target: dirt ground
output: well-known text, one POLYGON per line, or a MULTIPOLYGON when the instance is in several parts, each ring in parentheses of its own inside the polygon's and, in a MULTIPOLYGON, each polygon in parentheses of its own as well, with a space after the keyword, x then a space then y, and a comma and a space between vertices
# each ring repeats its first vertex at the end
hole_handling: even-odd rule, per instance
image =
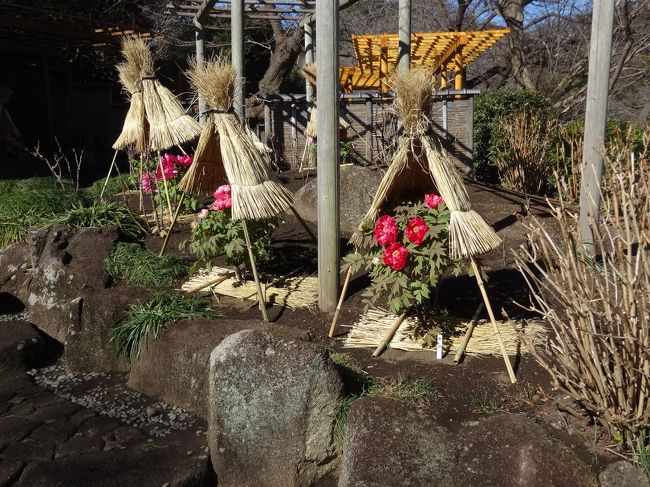
MULTIPOLYGON (((605 449, 610 443, 606 434, 585 418, 574 418, 559 404, 575 407, 553 387, 549 374, 526 352, 511 358, 517 378, 517 384, 511 384, 501 356, 467 356, 461 364, 454 364, 452 352, 441 360, 436 360, 434 351, 407 352, 391 349, 378 358, 371 358, 372 349, 343 349, 343 339, 346 331, 361 315, 365 305, 360 293, 369 282, 367 276, 359 275, 353 278, 341 314, 339 331, 333 339, 327 337, 332 315, 315 310, 269 307, 268 314, 272 322, 309 331, 315 340, 338 352, 347 353, 369 374, 377 378, 403 376, 428 379, 439 387, 440 396, 428 406, 431 413, 451 429, 465 421, 474 419, 487 412, 479 405, 489 403, 497 411, 524 413, 541 420, 553 435, 565 441, 597 471, 617 458, 605 449)), ((527 243, 526 226, 535 220, 554 236, 559 231, 543 198, 527 198, 523 195, 473 181, 465 181, 473 206, 497 230, 504 243, 502 247, 481 257, 481 262, 489 278, 488 285, 491 302, 500 319, 505 312, 510 318, 521 319, 530 318, 531 314, 523 308, 529 301, 528 287, 514 264, 513 252, 527 243)), ((317 270, 316 244, 293 216, 287 216, 274 235, 275 260, 268 271, 281 275, 302 267, 303 273, 315 275, 317 270)), ((474 278, 466 274, 456 277, 447 274, 441 281, 438 304, 452 317, 469 320, 482 300, 474 278)), ((223 307, 233 306, 231 313, 239 319, 257 319, 261 314, 255 305, 245 306, 224 298, 223 307)), ((169 249, 191 261, 193 257, 177 248, 189 236, 189 223, 179 226, 171 235, 169 249)), ((306 180, 299 175, 285 174, 283 179, 293 191, 297 190, 306 180)), ((160 249, 161 237, 154 236, 147 239, 146 246, 154 251, 160 249)), ((352 250, 345 239, 340 239, 341 256, 352 250)))

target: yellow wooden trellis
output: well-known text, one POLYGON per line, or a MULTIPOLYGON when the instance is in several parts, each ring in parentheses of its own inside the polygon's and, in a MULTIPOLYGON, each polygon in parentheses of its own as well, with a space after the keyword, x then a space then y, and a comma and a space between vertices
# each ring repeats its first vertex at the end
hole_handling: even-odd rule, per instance
MULTIPOLYGON (((436 85, 442 89, 447 88, 448 73, 454 73, 454 89, 463 89, 463 75, 465 67, 510 32, 509 29, 480 31, 423 33, 413 34, 411 40, 411 64, 415 67, 421 66, 430 69, 437 81, 436 85)), ((346 92, 364 89, 376 89, 382 92, 390 91, 385 80, 397 64, 399 41, 397 34, 381 34, 377 35, 353 35, 352 40, 358 66, 341 67, 339 78, 341 89, 346 92)))

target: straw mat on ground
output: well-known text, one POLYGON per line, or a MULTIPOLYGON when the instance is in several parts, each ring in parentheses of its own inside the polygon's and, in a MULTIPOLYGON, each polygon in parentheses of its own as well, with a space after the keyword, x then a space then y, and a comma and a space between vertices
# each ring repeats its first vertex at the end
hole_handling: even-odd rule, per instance
MULTIPOLYGON (((298 276, 289 278, 265 289, 267 302, 280 306, 285 306, 293 309, 298 308, 312 308, 318 305, 318 278, 310 276, 298 276)), ((182 290, 189 293, 197 289, 205 293, 213 292, 217 294, 248 300, 252 302, 257 301, 256 286, 254 281, 241 281, 231 277, 216 285, 205 287, 206 284, 228 274, 232 274, 232 270, 220 267, 213 267, 211 271, 205 271, 192 278, 182 285, 182 290)))
MULTIPOLYGON (((384 339, 397 317, 382 309, 371 309, 362 315, 360 319, 350 327, 350 331, 344 340, 344 348, 376 348, 384 339)), ((521 333, 525 334, 527 342, 534 343, 546 334, 546 329, 540 323, 530 322, 524 327, 510 321, 499 323, 499 331, 504 342, 508 354, 513 355, 519 351, 523 353, 528 351, 521 339, 521 333)), ((474 330, 465 353, 480 355, 501 355, 501 350, 493 329, 489 323, 481 319, 474 330)), ((415 335, 416 323, 414 319, 406 318, 387 347, 407 351, 426 351, 424 337, 415 335)), ((455 324, 455 333, 453 337, 443 336, 446 347, 453 351, 461 346, 468 323, 461 320, 449 317, 445 317, 440 320, 448 327, 450 323, 455 324)))

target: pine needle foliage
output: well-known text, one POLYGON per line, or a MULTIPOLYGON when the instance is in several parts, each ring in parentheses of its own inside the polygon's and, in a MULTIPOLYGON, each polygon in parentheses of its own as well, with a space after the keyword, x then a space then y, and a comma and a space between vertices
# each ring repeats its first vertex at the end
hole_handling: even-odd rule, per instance
POLYGON ((187 268, 178 256, 170 255, 159 256, 135 243, 120 242, 107 257, 104 262, 104 269, 114 279, 124 280, 128 285, 154 287, 169 286, 173 280, 187 274, 187 268))
POLYGON ((113 328, 110 333, 110 339, 116 346, 120 354, 124 356, 132 363, 137 358, 143 346, 146 346, 149 337, 159 340, 162 332, 169 324, 177 320, 195 318, 220 318, 222 314, 207 308, 205 302, 196 298, 186 298, 180 295, 163 292, 155 293, 151 301, 145 303, 139 302, 130 306, 126 316, 117 327, 113 328))

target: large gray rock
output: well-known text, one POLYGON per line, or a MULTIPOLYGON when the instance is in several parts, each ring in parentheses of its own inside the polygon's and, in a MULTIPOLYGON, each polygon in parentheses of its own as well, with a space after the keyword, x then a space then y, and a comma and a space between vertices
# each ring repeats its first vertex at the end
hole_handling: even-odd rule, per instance
POLYGON ((30 320, 43 331, 60 342, 65 342, 69 323, 79 324, 83 303, 84 294, 108 287, 109 277, 103 270, 103 261, 113 247, 119 236, 116 227, 75 229, 64 225, 55 225, 50 227, 37 230, 29 233, 29 241, 33 271, 28 300, 28 308, 30 320))
POLYGON ((200 318, 177 321, 168 325, 158 341, 149 335, 145 346, 141 348, 139 356, 132 365, 128 383, 131 388, 193 412, 203 418, 208 418, 208 374, 210 353, 227 336, 247 329, 272 332, 276 335, 295 340, 307 340, 310 335, 306 332, 257 321, 220 319, 215 320, 200 318))
MULTIPOLYGON (((351 236, 361 222, 370 206, 383 175, 380 170, 350 165, 340 167, 340 230, 342 234, 351 236)), ((313 179, 296 192, 294 198, 294 207, 303 219, 311 223, 317 223, 317 204, 318 200, 317 189, 317 180, 313 179)))
POLYGON ((125 358, 119 355, 115 344, 110 341, 110 332, 122 320, 129 305, 137 301, 146 300, 151 296, 152 291, 142 288, 118 288, 97 289, 94 293, 85 295, 83 303, 83 312, 79 321, 72 321, 67 331, 65 354, 65 361, 67 369, 73 372, 86 372, 97 371, 116 372, 129 370, 129 363, 125 358))
POLYGON ((219 485, 243 487, 286 487, 311 485, 335 466, 336 452, 332 432, 332 422, 342 389, 341 381, 325 350, 314 344, 279 338, 265 332, 246 330, 226 337, 210 356, 209 441, 212 460, 219 479, 219 485))
POLYGON ((549 435, 545 429, 526 416, 511 414, 501 414, 468 424, 462 429, 458 441, 464 446, 458 458, 458 466, 454 474, 455 483, 459 485, 484 486, 498 485, 505 487, 513 486, 532 487, 565 486, 580 487, 596 487, 598 482, 591 468, 582 460, 563 442, 549 435))
POLYGON ((23 302, 27 300, 28 293, 26 282, 29 276, 26 268, 31 267, 29 247, 26 243, 18 243, 0 250, 0 313, 16 312, 15 306, 9 298, 12 297, 23 302))
POLYGON ((4 369, 13 370, 25 370, 36 366, 43 365, 43 359, 47 354, 47 344, 36 328, 32 325, 24 321, 0 321, 0 370, 4 369))
POLYGON ((435 421, 429 413, 392 399, 366 397, 357 401, 348 413, 347 445, 345 449, 338 487, 384 487, 456 485, 451 476, 458 447, 449 432, 435 421))
POLYGON ((629 462, 622 460, 609 465, 600 473, 599 480, 602 487, 650 487, 650 479, 644 473, 642 469, 633 465, 629 462))

